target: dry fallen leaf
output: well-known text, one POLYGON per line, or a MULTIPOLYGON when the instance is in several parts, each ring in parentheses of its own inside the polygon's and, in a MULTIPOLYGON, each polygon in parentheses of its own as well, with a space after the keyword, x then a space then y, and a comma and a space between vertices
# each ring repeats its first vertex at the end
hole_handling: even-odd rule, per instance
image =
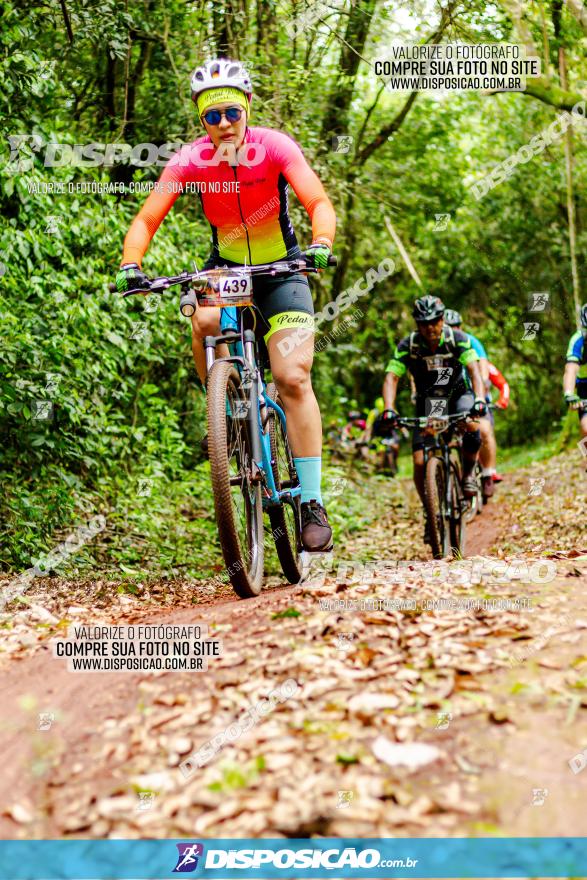
POLYGON ((421 768, 441 759, 444 755, 437 747, 422 743, 397 744, 392 742, 383 736, 378 736, 372 744, 372 750, 375 757, 392 767, 406 767, 414 772, 421 768))

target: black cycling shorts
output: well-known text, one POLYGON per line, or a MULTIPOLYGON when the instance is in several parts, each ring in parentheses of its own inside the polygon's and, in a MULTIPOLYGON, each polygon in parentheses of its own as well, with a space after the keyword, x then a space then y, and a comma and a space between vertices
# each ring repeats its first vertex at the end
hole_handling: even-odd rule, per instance
MULTIPOLYGON (((253 301, 262 319, 263 325, 263 335, 266 342, 277 330, 306 328, 314 330, 314 310, 312 297, 307 277, 302 273, 284 276, 265 276, 253 277, 253 301)), ((287 255, 289 259, 300 258, 301 252, 298 248, 287 255)), ((210 258, 204 266, 205 269, 215 268, 219 265, 210 258)), ((221 265, 230 267, 241 265, 224 260, 221 265)))

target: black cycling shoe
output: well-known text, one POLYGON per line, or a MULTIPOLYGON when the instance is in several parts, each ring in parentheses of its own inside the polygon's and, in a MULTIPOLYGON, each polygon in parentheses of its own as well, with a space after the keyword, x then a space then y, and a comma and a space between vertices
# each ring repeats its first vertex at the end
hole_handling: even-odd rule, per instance
POLYGON ((333 548, 332 534, 332 530, 328 523, 327 513, 324 507, 315 500, 310 500, 312 501, 301 504, 301 519, 302 525, 301 538, 303 547, 306 551, 313 552, 329 551, 333 548))

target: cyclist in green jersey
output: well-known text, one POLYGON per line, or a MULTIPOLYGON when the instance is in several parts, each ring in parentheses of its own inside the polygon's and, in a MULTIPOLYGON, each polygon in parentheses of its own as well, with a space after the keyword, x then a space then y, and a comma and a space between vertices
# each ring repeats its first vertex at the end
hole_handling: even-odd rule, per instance
MULTIPOLYGON (((467 412, 476 418, 464 425, 463 446, 464 459, 463 492, 466 497, 475 497, 477 487, 474 472, 481 443, 478 418, 485 415, 487 408, 478 357, 467 335, 444 324, 443 318, 445 310, 443 302, 437 297, 426 295, 415 301, 413 313, 418 330, 401 340, 388 364, 383 389, 385 408, 382 419, 393 427, 399 414, 394 410, 399 380, 408 371, 413 375, 416 388, 416 414, 420 416, 457 413, 467 412)), ((426 433, 416 429, 413 434, 414 483, 424 504, 424 449, 426 442, 426 433)))

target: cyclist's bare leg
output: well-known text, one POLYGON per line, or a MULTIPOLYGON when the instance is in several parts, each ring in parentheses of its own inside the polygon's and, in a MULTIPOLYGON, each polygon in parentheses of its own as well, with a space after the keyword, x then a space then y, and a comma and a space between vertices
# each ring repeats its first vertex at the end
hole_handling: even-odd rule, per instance
MULTIPOLYGON (((218 335, 220 331, 220 309, 209 307, 198 307, 191 318, 192 326, 192 348, 193 356, 197 372, 200 379, 205 386, 206 379, 206 362, 203 341, 204 337, 208 335, 218 335)), ((224 357, 228 356, 228 347, 224 344, 217 347, 216 351, 217 357, 224 357)))
POLYGON ((496 458, 497 454, 496 441, 493 426, 488 418, 482 418, 479 423, 482 443, 479 455, 479 459, 481 464, 484 469, 491 469, 495 470, 496 466, 496 458))
MULTIPOLYGON (((472 473, 479 455, 478 451, 473 452, 467 449, 465 444, 463 451, 463 459, 464 477, 472 473)), ((480 422, 485 420, 481 419, 466 422, 464 426, 464 433, 473 433, 480 430, 480 422)))
POLYGON ((292 330, 285 328, 274 333, 267 342, 272 374, 287 416, 287 432, 292 452, 294 457, 312 457, 321 455, 322 441, 321 415, 311 383, 311 371, 314 348, 314 339, 313 335, 284 356, 278 348, 278 342, 287 337, 291 337, 292 330))

